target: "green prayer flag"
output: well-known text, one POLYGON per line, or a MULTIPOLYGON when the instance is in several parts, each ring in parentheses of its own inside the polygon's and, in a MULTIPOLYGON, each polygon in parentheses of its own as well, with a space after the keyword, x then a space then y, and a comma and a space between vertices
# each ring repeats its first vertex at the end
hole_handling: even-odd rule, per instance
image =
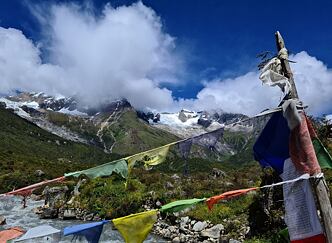
POLYGON ((196 198, 194 199, 188 199, 175 201, 167 204, 161 207, 160 211, 162 212, 166 212, 170 213, 177 212, 181 211, 196 204, 200 202, 206 201, 206 198, 200 199, 196 199, 196 198))
POLYGON ((327 168, 332 169, 332 160, 331 156, 319 139, 315 138, 313 138, 312 141, 317 158, 321 168, 327 168))
POLYGON ((128 167, 126 161, 123 159, 119 159, 121 160, 114 161, 104 164, 88 169, 71 173, 65 174, 65 177, 74 176, 74 177, 78 177, 83 174, 84 174, 90 178, 94 178, 104 176, 109 176, 114 172, 120 175, 124 178, 128 178, 128 167))

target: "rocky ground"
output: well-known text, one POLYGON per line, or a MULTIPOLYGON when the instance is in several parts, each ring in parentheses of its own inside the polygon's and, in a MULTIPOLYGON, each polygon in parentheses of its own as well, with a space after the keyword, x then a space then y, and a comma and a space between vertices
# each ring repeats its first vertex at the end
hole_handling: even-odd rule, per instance
MULTIPOLYGON (((247 222, 245 220, 238 230, 238 237, 235 239, 230 237, 224 226, 225 225, 231 224, 225 219, 223 223, 217 224, 213 224, 208 221, 197 221, 187 216, 183 217, 177 213, 169 215, 159 215, 158 220, 155 224, 152 233, 159 236, 168 241, 176 243, 185 242, 226 242, 236 243, 244 241, 246 235, 250 229, 247 222)), ((35 213, 39 215, 40 218, 45 219, 59 218, 65 220, 77 219, 87 221, 97 221, 102 219, 97 215, 82 209, 76 208, 72 205, 73 198, 79 194, 78 189, 80 185, 77 185, 72 193, 73 196, 70 201, 66 201, 66 194, 69 190, 67 186, 47 188, 42 192, 45 198, 45 205, 34 210, 35 213), (68 205, 65 207, 59 207, 59 204, 68 205), (72 208, 68 207, 70 204, 72 208)), ((143 207, 147 210, 153 209, 156 204, 149 201, 143 207)), ((40 196, 31 196, 36 199, 41 199, 40 196)))

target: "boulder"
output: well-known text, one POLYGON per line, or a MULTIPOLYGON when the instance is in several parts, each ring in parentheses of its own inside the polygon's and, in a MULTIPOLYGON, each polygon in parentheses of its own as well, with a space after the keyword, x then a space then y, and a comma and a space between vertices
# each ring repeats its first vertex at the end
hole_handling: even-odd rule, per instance
POLYGON ((221 230, 222 231, 224 230, 224 226, 222 224, 218 224, 208 229, 206 229, 202 231, 201 232, 201 236, 204 237, 216 239, 219 239, 221 234, 221 230))
POLYGON ((0 216, 0 225, 5 225, 6 223, 6 218, 4 216, 0 216))
POLYGON ((185 217, 181 217, 180 220, 180 224, 184 224, 184 225, 188 223, 189 221, 189 217, 187 216, 185 217))
POLYGON ((215 168, 213 168, 211 173, 214 178, 224 178, 226 175, 226 173, 219 169, 215 168))
POLYGON ((63 219, 71 219, 76 218, 76 213, 75 209, 66 209, 65 211, 64 209, 63 215, 63 219))
POLYGON ((180 243, 181 242, 179 237, 175 237, 174 239, 173 237, 172 243, 180 243))
POLYGON ((58 217, 58 210, 57 210, 53 208, 44 207, 46 208, 42 208, 42 210, 39 216, 42 219, 53 219, 58 217))
POLYGON ((40 177, 46 174, 41 170, 37 170, 33 173, 37 176, 40 177))
POLYGON ((207 224, 204 220, 203 222, 199 221, 195 223, 193 227, 193 230, 197 232, 199 232, 203 230, 207 227, 207 224))
POLYGON ((234 239, 230 239, 229 242, 230 243, 242 243, 239 241, 234 239))

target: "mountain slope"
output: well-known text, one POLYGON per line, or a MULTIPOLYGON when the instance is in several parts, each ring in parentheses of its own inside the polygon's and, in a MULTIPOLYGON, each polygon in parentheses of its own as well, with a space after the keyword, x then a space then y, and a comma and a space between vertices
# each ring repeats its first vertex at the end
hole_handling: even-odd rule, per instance
POLYGON ((34 124, 21 118, 8 110, 0 108, 0 192, 6 191, 39 181, 45 178, 54 178, 62 175, 66 172, 74 171, 78 169, 86 168, 96 164, 107 162, 119 157, 119 155, 113 154, 106 154, 99 147, 69 141, 52 134, 40 128, 34 124), (36 169, 45 172, 45 176, 39 176, 35 174, 36 169))

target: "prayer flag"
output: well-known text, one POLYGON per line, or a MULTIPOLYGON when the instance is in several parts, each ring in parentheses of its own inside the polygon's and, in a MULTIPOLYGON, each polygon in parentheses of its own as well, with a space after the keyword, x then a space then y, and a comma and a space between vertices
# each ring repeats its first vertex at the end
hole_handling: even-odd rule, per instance
POLYGON ((108 223, 110 221, 106 220, 102 220, 104 221, 89 223, 85 224, 75 225, 64 228, 64 236, 70 235, 72 234, 78 236, 84 236, 89 243, 98 243, 103 229, 104 224, 108 223))
POLYGON ((4 194, 5 195, 12 195, 27 196, 31 195, 34 190, 44 185, 57 182, 61 182, 64 181, 65 177, 58 177, 60 178, 51 179, 53 180, 48 180, 34 184, 29 186, 12 191, 4 194))
POLYGON ((14 239, 24 234, 25 231, 22 228, 18 227, 13 227, 8 229, 0 231, 0 243, 5 243, 10 240, 14 239))
POLYGON ((150 210, 152 211, 148 211, 140 213, 134 214, 120 218, 114 219, 112 221, 114 225, 119 231, 125 240, 126 243, 141 243, 145 240, 152 228, 154 224, 157 220, 157 210, 150 210))
POLYGON ((211 132, 202 134, 193 138, 192 137, 192 142, 197 145, 209 148, 211 150, 215 149, 215 146, 219 139, 223 134, 224 130, 224 128, 220 128, 211 132))
POLYGON ((30 229, 21 237, 18 239, 14 240, 14 242, 24 241, 47 236, 60 233, 61 231, 48 225, 42 225, 30 229))
POLYGON ((210 211, 216 203, 221 200, 224 200, 232 198, 249 192, 257 189, 255 186, 254 188, 242 189, 230 191, 223 193, 217 196, 210 197, 210 198, 206 200, 207 205, 210 211))
POLYGON ((170 146, 175 143, 165 145, 161 147, 157 148, 147 151, 143 152, 127 157, 126 159, 128 162, 128 168, 129 170, 135 166, 136 161, 142 161, 147 169, 149 165, 150 166, 157 165, 161 163, 165 160, 168 153, 170 146))
POLYGON ((114 161, 104 164, 88 169, 80 171, 65 174, 65 177, 74 176, 74 177, 78 177, 83 174, 84 174, 90 178, 93 178, 113 175, 111 174, 116 173, 120 175, 124 178, 128 178, 128 167, 126 161, 123 159, 119 159, 121 160, 114 161))
POLYGON ((180 154, 182 158, 188 158, 188 156, 189 156, 192 144, 192 139, 188 139, 184 141, 178 143, 178 147, 180 154))
POLYGON ((167 204, 161 207, 160 210, 162 212, 166 212, 170 213, 177 212, 181 211, 198 203, 206 200, 206 198, 200 199, 196 199, 197 198, 193 199, 188 199, 175 201, 167 204))
POLYGON ((332 157, 324 146, 319 139, 315 130, 314 129, 312 124, 310 120, 306 117, 309 131, 312 141, 317 158, 321 168, 327 168, 332 169, 332 157))

